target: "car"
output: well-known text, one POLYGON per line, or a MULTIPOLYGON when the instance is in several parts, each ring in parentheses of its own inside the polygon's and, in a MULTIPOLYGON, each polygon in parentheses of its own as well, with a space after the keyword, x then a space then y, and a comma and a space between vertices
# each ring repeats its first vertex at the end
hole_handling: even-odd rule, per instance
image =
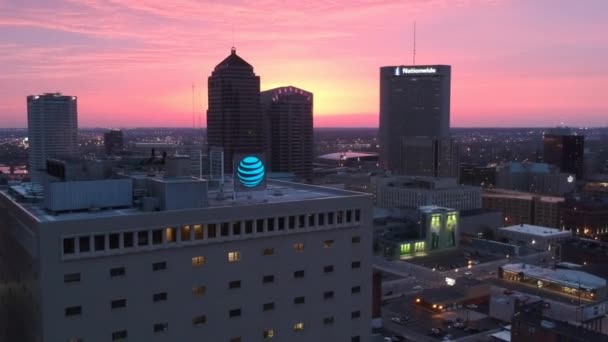
POLYGON ((469 276, 473 275, 472 274, 472 272, 470 271, 468 271, 464 273, 464 275, 469 276))
POLYGON ((445 331, 443 329, 439 328, 433 328, 428 331, 428 335, 437 337, 445 335, 445 331))
POLYGON ((469 304, 465 306, 469 309, 476 309, 479 307, 475 304, 469 304))
POLYGON ((446 334, 448 335, 443 336, 442 341, 445 342, 452 341, 453 337, 451 334, 446 334))
POLYGON ((393 317, 392 316, 391 321, 397 324, 406 325, 410 318, 407 316, 403 316, 401 317, 393 317))
POLYGON ((417 291, 422 291, 423 289, 423 287, 419 285, 417 285, 413 287, 412 290, 417 291))
POLYGON ((508 295, 512 295, 513 293, 514 292, 508 289, 505 289, 503 292, 503 294, 508 295))
POLYGON ((466 327, 464 322, 455 322, 452 326, 453 328, 458 329, 464 329, 466 327))
POLYGON ((405 341, 406 341, 405 337, 401 335, 392 335, 394 336, 390 336, 392 337, 390 338, 392 342, 405 341))

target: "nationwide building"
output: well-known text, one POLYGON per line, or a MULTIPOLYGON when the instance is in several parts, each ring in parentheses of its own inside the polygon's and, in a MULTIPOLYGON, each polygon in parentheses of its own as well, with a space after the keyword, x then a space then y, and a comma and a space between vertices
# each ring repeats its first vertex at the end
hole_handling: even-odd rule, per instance
MULTIPOLYGON (((289 341, 370 341, 371 306, 371 200, 369 195, 286 182, 265 181, 258 157, 248 156, 239 161, 239 170, 246 165, 248 173, 239 172, 238 184, 227 182, 223 190, 208 190, 206 180, 184 176, 189 161, 169 158, 165 176, 126 174, 114 178, 87 180, 55 177, 51 187, 45 187, 45 201, 37 203, 24 202, 12 188, 0 191, 0 240, 2 280, 1 299, 1 340, 26 342, 85 341, 263 341, 270 339, 289 341)), ((61 173, 61 164, 53 172, 61 173)))
POLYGON ((67 96, 60 93, 45 93, 41 95, 31 95, 27 97, 29 153, 29 164, 30 174, 34 182, 43 182, 42 178, 45 172, 47 158, 66 157, 76 157, 78 149, 78 143, 77 132, 78 128, 77 117, 77 98, 73 96, 67 96))
POLYGON ((241 153, 265 153, 267 142, 265 122, 261 109, 260 98, 260 77, 255 74, 252 66, 236 54, 236 49, 232 48, 230 55, 217 65, 208 80, 207 136, 209 149, 223 149, 224 172, 230 175, 233 171, 233 165, 236 154, 241 153))
POLYGON ((450 137, 450 113, 451 65, 429 65, 427 66, 388 66, 380 68, 380 157, 382 165, 386 170, 407 175, 456 177, 458 173, 458 150, 450 137))
POLYGON ((291 86, 287 86, 268 90, 261 93, 262 110, 269 123, 268 132, 269 147, 268 164, 273 172, 291 172, 304 179, 311 180, 313 166, 313 93, 291 86))
POLYGON ((577 180, 582 180, 584 175, 584 143, 585 137, 580 135, 544 134, 544 162, 558 166, 562 172, 569 173, 575 176, 577 180))
POLYGON ((111 156, 109 155, 114 155, 118 154, 124 150, 124 139, 122 130, 111 130, 104 133, 104 146, 106 155, 111 156))
POLYGON ((430 205, 452 208, 460 211, 467 210, 478 209, 482 207, 481 194, 481 188, 477 187, 458 185, 455 178, 412 177, 408 176, 379 176, 372 178, 372 189, 375 195, 376 201, 376 205, 381 208, 401 208, 416 207, 430 205))

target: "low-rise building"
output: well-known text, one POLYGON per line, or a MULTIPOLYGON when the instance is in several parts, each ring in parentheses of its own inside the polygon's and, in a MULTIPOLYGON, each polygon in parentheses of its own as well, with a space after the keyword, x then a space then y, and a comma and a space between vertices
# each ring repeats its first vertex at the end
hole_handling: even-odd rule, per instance
POLYGON ((521 224, 498 229, 499 236, 509 243, 520 246, 524 246, 528 248, 542 250, 548 250, 551 245, 561 243, 570 240, 572 237, 572 232, 568 231, 526 224, 521 224))
POLYGON ((559 204, 564 201, 563 197, 546 196, 516 191, 491 189, 493 190, 484 190, 482 197, 482 206, 487 209, 499 211, 503 213, 504 226, 514 225, 523 223, 556 228, 560 227, 559 220, 559 204))

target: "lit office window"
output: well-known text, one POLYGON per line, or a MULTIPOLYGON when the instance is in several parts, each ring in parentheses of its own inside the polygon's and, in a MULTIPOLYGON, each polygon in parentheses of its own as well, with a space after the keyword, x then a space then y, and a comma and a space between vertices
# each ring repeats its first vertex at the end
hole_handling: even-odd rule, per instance
POLYGON ((228 261, 231 262, 237 262, 241 260, 241 253, 238 251, 228 252, 228 261))
POLYGON ((304 329, 304 323, 302 322, 297 322, 299 323, 295 323, 293 327, 294 331, 299 332, 303 331, 304 329))
POLYGON ((270 339, 274 337, 275 336, 275 332, 274 329, 268 329, 263 332, 263 338, 266 339, 270 339))
POLYGON ((303 252, 304 250, 304 243, 294 243, 293 247, 296 252, 303 252))
POLYGON ((192 266, 196 267, 204 265, 206 261, 205 257, 201 256, 197 256, 192 258, 192 266))

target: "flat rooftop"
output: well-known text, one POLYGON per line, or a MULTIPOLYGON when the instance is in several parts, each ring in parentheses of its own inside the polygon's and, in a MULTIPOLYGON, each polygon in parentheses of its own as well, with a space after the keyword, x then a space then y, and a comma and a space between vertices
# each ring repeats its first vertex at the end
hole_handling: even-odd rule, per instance
MULTIPOLYGON (((267 190, 252 192, 240 192, 235 198, 231 182, 226 184, 222 195, 218 189, 209 189, 208 194, 209 207, 184 209, 182 210, 204 210, 211 208, 279 203, 335 198, 343 198, 357 196, 370 196, 367 194, 325 187, 274 180, 267 180, 267 190)), ((19 201, 9 193, 8 189, 0 189, 0 196, 13 202, 41 222, 49 222, 112 217, 118 216, 139 215, 149 213, 139 209, 138 207, 114 208, 91 211, 78 211, 53 214, 43 209, 39 203, 33 203, 25 201, 19 201)), ((180 180, 168 180, 168 182, 180 182, 180 180)), ((172 210, 160 211, 167 212, 172 210)), ((182 179, 181 182, 187 181, 182 179)))
POLYGON ((499 230, 504 231, 515 232, 524 234, 533 235, 539 237, 548 237, 559 236, 572 235, 571 231, 566 231, 557 229, 538 226, 527 224, 516 225, 507 227, 499 228, 499 230))
POLYGON ((607 282, 604 278, 598 277, 589 273, 581 271, 568 269, 554 269, 544 268, 532 265, 519 263, 515 264, 508 264, 503 266, 503 270, 516 273, 522 272, 524 275, 549 282, 551 282, 570 287, 575 288, 581 287, 591 289, 596 289, 606 287, 607 282))
POLYGON ((495 189, 489 190, 485 189, 482 193, 482 197, 495 198, 520 199, 527 200, 532 200, 535 198, 539 198, 541 201, 555 203, 564 202, 564 197, 553 196, 549 196, 532 193, 511 190, 499 189, 495 189))

